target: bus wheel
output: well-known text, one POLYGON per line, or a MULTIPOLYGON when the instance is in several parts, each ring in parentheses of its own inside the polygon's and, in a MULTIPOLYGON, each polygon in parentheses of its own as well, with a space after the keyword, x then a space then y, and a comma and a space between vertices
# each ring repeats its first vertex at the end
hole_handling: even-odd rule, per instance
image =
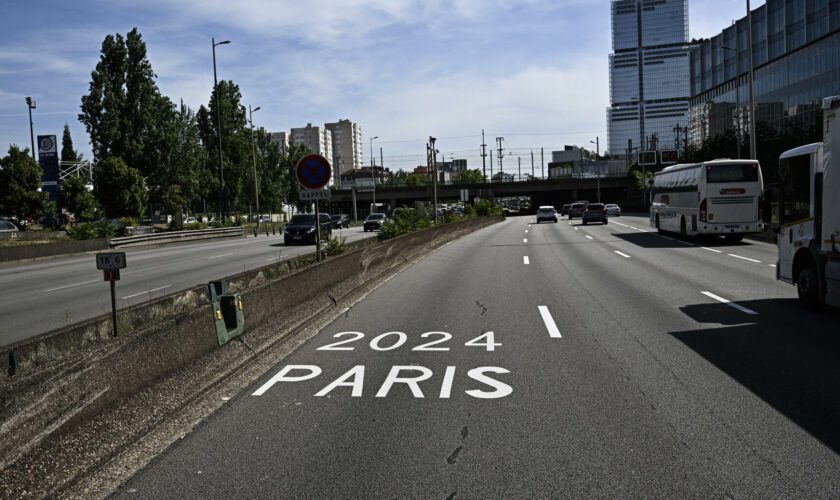
POLYGON ((725 236, 724 234, 724 239, 728 242, 736 243, 742 241, 744 236, 743 234, 726 234, 725 236))
POLYGON ((798 273, 796 283, 797 290, 800 302, 805 309, 815 310, 819 309, 820 305, 818 296, 819 292, 819 288, 816 270, 810 259, 807 261, 798 273))
POLYGON ((680 234, 681 238, 685 239, 687 236, 687 231, 685 217, 681 218, 680 229, 680 234))

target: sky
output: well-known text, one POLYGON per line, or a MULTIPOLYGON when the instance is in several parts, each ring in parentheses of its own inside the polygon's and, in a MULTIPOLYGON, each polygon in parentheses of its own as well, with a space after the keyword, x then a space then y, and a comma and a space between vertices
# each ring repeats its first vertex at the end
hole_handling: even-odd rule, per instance
MULTIPOLYGON (((254 116, 255 125, 275 132, 348 118, 362 125, 367 163, 372 135, 375 156, 382 147, 385 167, 408 170, 425 163, 425 142, 432 135, 445 158, 466 158, 470 168, 481 168, 480 148, 482 128, 489 151, 499 136, 504 136, 505 168, 521 159, 525 173, 534 150, 537 171, 542 147, 549 162, 550 152, 568 145, 590 146, 599 137, 602 154, 606 144, 606 108, 609 102, 610 4, 608 0, 201 0, 80 0, 70 1, 4 0, 0 22, 0 147, 30 146, 26 95, 37 101, 33 116, 35 135, 60 134, 68 122, 76 149, 91 157, 87 135, 77 116, 105 35, 140 29, 162 93, 195 109, 209 100, 213 79, 211 37, 232 42, 216 48, 219 79, 233 80, 242 90, 243 104, 261 108, 254 116)), ((689 26, 691 38, 714 36, 746 12, 743 0, 689 0, 689 26)))

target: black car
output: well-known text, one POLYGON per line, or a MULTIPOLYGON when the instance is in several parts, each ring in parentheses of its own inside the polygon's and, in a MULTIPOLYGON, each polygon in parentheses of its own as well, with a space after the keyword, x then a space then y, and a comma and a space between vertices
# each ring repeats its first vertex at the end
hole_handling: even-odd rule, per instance
POLYGON ((381 230, 383 225, 387 218, 384 213, 371 213, 365 220, 363 224, 363 228, 365 232, 372 231, 381 230))
POLYGON ((570 210, 571 204, 565 204, 561 207, 560 213, 561 217, 563 215, 568 215, 570 210))
POLYGON ((332 224, 332 228, 337 229, 346 228, 350 228, 350 218, 348 214, 338 214, 332 216, 331 220, 332 224))
POLYGON ((568 219, 572 219, 575 217, 582 217, 583 214, 589 202, 577 202, 572 204, 571 205, 568 214, 568 219))
MULTIPOLYGON (((316 235, 314 214, 298 214, 293 216, 291 220, 284 230, 284 241, 285 245, 301 244, 314 244, 316 235)), ((320 237, 322 241, 329 240, 331 236, 332 222, 329 214, 320 214, 320 237)))
POLYGON ((600 203, 589 203, 587 206, 582 215, 582 222, 585 226, 589 222, 600 222, 605 225, 608 224, 607 213, 606 207, 600 203))

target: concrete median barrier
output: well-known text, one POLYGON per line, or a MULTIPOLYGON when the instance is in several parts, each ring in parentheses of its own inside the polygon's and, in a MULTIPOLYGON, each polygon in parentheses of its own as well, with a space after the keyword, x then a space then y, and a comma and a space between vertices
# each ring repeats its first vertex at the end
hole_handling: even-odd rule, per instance
MULTIPOLYGON (((69 432, 77 423, 90 419, 119 400, 140 391, 162 377, 188 366, 198 358, 230 347, 218 345, 214 316, 207 285, 201 284, 192 289, 119 311, 121 336, 112 338, 110 316, 106 315, 0 349, 0 471, 58 432, 69 432)), ((367 284, 391 270, 449 241, 502 220, 495 217, 485 217, 435 227, 382 242, 368 239, 351 243, 347 252, 316 264, 313 253, 226 278, 231 292, 241 294, 246 322, 245 333, 282 313, 287 317, 291 310, 298 317, 307 318, 332 306, 357 287, 367 284)))
POLYGON ((69 254, 90 252, 102 250, 109 248, 107 239, 95 239, 91 240, 68 240, 42 243, 22 244, 12 246, 0 247, 0 262, 8 262, 60 255, 69 254))

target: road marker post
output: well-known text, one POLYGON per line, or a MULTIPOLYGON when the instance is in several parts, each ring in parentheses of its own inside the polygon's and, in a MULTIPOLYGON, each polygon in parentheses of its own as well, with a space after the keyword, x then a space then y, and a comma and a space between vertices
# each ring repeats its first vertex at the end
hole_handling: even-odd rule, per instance
POLYGON ((96 254, 96 261, 97 269, 103 270, 104 281, 110 282, 110 288, 112 312, 112 334, 115 338, 118 334, 115 283, 116 281, 120 280, 120 269, 126 268, 126 259, 125 252, 108 252, 96 254))

